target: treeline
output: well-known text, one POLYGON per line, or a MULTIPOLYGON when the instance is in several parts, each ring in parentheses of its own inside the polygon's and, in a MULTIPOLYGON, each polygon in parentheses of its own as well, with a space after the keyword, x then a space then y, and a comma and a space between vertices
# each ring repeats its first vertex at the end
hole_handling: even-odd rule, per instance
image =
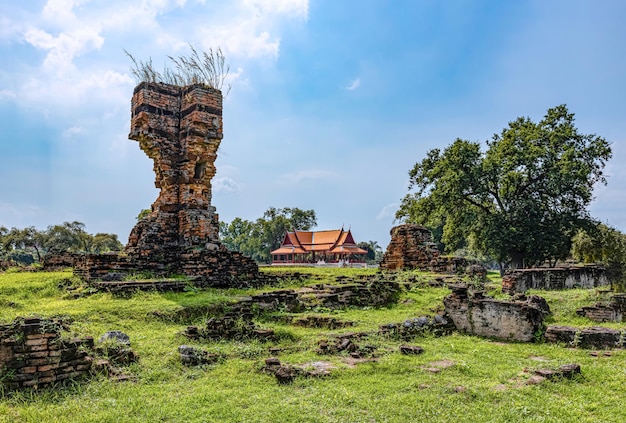
MULTIPOLYGON (((260 263, 271 263, 270 252, 279 247, 286 232, 296 230, 305 231, 312 230, 317 224, 317 218, 314 210, 304 210, 297 208, 280 208, 270 207, 263 215, 254 221, 250 221, 238 217, 229 223, 220 221, 220 236, 222 244, 232 251, 238 251, 260 263)), ((382 249, 375 240, 367 242, 360 242, 358 246, 368 251, 367 257, 369 261, 374 262, 382 257, 382 249)))
POLYGON ((39 230, 32 226, 21 229, 14 227, 10 229, 0 225, 0 260, 17 265, 29 265, 41 261, 46 254, 54 254, 64 252, 89 253, 101 253, 113 251, 121 251, 123 247, 116 234, 103 233, 91 234, 87 232, 83 223, 75 221, 49 226, 44 230, 39 230))
POLYGON ((624 275, 626 268, 626 235, 618 230, 602 223, 597 223, 585 229, 579 230, 572 239, 571 253, 571 257, 575 260, 586 263, 602 263, 611 271, 620 275, 624 275))

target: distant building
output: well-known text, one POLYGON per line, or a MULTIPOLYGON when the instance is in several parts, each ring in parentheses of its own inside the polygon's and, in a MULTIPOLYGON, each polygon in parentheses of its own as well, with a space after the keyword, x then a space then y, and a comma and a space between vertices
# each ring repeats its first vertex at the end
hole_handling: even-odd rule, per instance
POLYGON ((340 230, 312 231, 301 231, 287 232, 279 248, 271 252, 272 264, 276 265, 283 264, 312 264, 338 266, 365 266, 366 251, 358 247, 350 231, 340 230))

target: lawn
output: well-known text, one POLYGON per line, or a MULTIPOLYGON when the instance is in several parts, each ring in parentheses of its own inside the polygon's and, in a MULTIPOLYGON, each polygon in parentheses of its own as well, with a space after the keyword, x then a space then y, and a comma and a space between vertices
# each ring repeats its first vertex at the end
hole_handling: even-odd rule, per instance
MULTIPOLYGON (((108 330, 122 330, 131 337, 131 346, 141 359, 123 370, 134 380, 119 383, 99 374, 80 382, 32 391, 6 392, 0 400, 0 422, 447 422, 626 422, 626 409, 621 405, 626 381, 625 352, 616 349, 608 356, 547 344, 506 343, 459 334, 440 337, 429 335, 409 341, 424 348, 423 354, 408 357, 397 352, 403 341, 377 335, 378 326, 437 312, 449 290, 418 283, 407 285, 397 304, 386 307, 349 308, 344 310, 318 310, 314 312, 355 323, 353 327, 333 330, 292 326, 275 314, 258 316, 258 325, 276 330, 279 339, 271 344, 257 341, 191 341, 181 334, 188 324, 201 325, 216 306, 260 290, 192 290, 180 293, 139 292, 123 296, 92 292, 72 277, 71 272, 8 273, 0 274, 0 322, 7 323, 19 316, 68 316, 73 322, 68 336, 100 336, 108 330), (279 385, 274 377, 260 371, 271 347, 281 347, 280 360, 294 365, 326 361, 335 368, 330 376, 319 378, 298 377, 291 385, 279 385), (346 354, 317 355, 317 341, 347 331, 372 333, 362 341, 376 348, 377 361, 355 363, 346 354), (583 374, 574 380, 547 381, 537 385, 526 384, 534 369, 556 367, 569 363, 580 363, 583 374), (180 362, 177 347, 185 343, 222 355, 220 363, 202 367, 184 367, 180 362), (194 312, 181 314, 181 309, 194 312)), ((562 292, 534 292, 546 297, 554 313, 548 323, 590 327, 592 323, 575 315, 575 309, 602 299, 596 291, 573 290, 562 292)), ((374 270, 330 269, 316 270, 298 269, 312 274, 301 283, 334 282, 336 275, 369 273, 374 270)), ((497 289, 498 278, 492 278, 491 290, 497 289)), ((419 275, 418 280, 427 280, 429 275, 419 275)), ((605 326, 622 327, 614 323, 605 326)))

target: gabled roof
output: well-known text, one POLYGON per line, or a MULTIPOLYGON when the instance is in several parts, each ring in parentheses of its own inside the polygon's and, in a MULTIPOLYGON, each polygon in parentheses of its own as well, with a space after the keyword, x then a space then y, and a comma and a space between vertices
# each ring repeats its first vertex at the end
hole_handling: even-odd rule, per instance
POLYGON ((358 247, 355 242, 350 230, 346 232, 342 228, 337 230, 313 231, 301 231, 287 232, 279 249, 272 251, 271 254, 304 254, 310 252, 322 252, 337 253, 360 254, 365 254, 368 252, 358 247))

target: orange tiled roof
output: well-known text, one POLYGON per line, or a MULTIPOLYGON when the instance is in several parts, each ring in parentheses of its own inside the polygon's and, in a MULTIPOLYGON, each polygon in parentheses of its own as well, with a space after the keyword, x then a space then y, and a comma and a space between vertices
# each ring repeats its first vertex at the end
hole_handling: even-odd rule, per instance
POLYGON ((365 254, 368 252, 359 248, 356 244, 350 230, 346 231, 342 229, 336 230, 314 231, 301 231, 287 232, 279 249, 272 251, 271 254, 304 254, 310 252, 347 253, 352 254, 365 254))

